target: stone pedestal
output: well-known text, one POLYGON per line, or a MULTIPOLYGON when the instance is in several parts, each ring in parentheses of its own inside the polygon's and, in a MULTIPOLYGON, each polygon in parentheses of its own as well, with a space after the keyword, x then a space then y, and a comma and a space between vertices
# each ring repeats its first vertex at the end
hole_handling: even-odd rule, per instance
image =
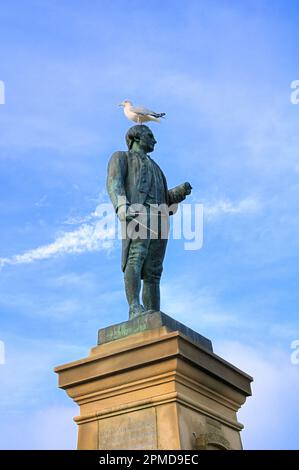
POLYGON ((100 330, 99 339, 102 343, 92 349, 88 357, 56 368, 59 378, 59 386, 80 406, 80 415, 74 419, 78 425, 78 449, 188 449, 242 449, 240 433, 243 426, 238 422, 236 413, 251 392, 250 385, 252 378, 213 353, 210 341, 160 312, 156 312, 125 323, 100 330))

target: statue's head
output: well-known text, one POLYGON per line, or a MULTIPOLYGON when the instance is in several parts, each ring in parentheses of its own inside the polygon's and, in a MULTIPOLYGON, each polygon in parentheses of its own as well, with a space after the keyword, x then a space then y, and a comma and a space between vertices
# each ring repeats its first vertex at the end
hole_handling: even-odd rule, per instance
POLYGON ((142 151, 146 153, 152 152, 156 143, 157 143, 152 132, 150 128, 145 125, 135 125, 129 129, 126 135, 126 142, 130 151, 132 149, 138 151, 142 151))

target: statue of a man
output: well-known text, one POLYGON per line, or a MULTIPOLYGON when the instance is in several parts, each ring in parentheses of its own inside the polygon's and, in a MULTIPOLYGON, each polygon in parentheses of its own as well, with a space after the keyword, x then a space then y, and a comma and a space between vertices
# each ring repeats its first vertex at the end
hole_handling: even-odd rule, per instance
POLYGON ((165 231, 165 220, 176 211, 177 205, 191 193, 191 186, 188 182, 168 190, 166 179, 161 169, 147 153, 153 152, 156 141, 150 128, 144 125, 137 125, 130 128, 126 135, 126 140, 128 151, 120 151, 113 153, 108 166, 107 189, 113 205, 120 220, 125 226, 125 236, 122 241, 122 268, 124 275, 126 296, 129 306, 129 318, 131 319, 148 311, 160 311, 160 281, 168 236, 168 230, 165 231), (143 306, 140 301, 141 282, 143 279, 142 300, 143 306))

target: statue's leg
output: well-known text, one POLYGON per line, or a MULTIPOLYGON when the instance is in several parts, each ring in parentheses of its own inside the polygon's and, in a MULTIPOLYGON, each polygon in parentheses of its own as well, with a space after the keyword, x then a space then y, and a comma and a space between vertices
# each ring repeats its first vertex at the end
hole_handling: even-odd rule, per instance
POLYGON ((144 309, 140 302, 141 278, 141 272, 144 261, 147 255, 149 244, 149 240, 136 239, 131 241, 130 247, 128 255, 127 262, 124 274, 125 286, 125 290, 127 299, 129 306, 129 318, 133 318, 143 313, 144 309))
POLYGON ((151 310, 160 311, 160 281, 163 268, 163 262, 166 250, 167 243, 167 239, 151 239, 147 255, 142 269, 143 287, 142 294, 143 304, 146 310, 151 310))
POLYGON ((142 294, 143 304, 146 312, 147 311, 152 310, 157 311, 161 310, 160 309, 160 285, 159 281, 150 282, 146 280, 144 280, 142 294))

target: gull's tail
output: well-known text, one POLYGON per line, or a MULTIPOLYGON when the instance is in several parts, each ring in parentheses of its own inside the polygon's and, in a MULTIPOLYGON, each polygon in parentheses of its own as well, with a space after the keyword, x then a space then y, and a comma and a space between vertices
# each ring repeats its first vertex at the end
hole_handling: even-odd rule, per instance
POLYGON ((150 116, 157 118, 164 118, 166 114, 167 113, 157 113, 154 112, 150 113, 150 116))

